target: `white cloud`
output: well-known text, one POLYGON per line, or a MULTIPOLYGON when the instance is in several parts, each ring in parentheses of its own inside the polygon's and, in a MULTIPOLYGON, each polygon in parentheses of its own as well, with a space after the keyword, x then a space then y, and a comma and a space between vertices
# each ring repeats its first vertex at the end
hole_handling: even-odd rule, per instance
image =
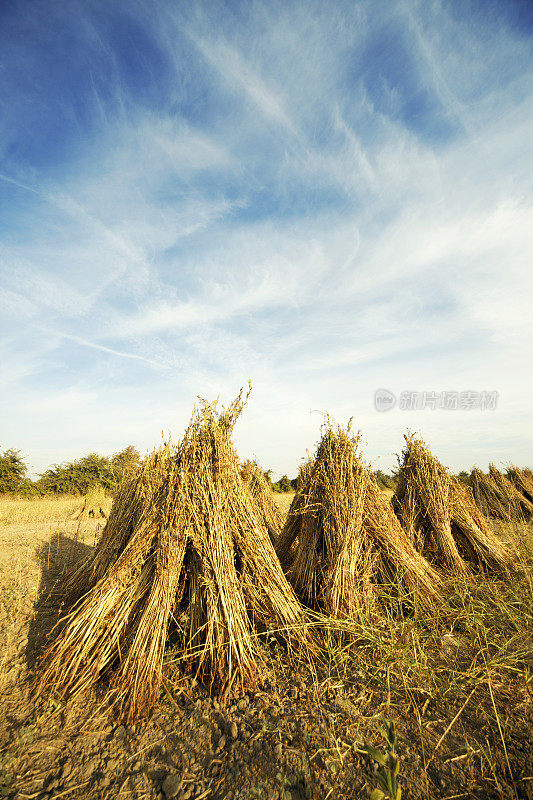
POLYGON ((235 48, 231 47, 222 40, 205 40, 190 36, 198 49, 207 60, 223 77, 227 81, 240 87, 251 101, 263 115, 279 125, 294 136, 299 135, 296 128, 285 108, 282 99, 267 87, 264 82, 246 62, 235 48))
MULTIPOLYGON (((381 81, 385 102, 373 95, 359 57, 383 23, 374 4, 313 6, 312 12, 290 4, 275 12, 260 4, 252 8, 247 26, 235 18, 214 20, 215 8, 200 8, 191 16, 171 5, 149 19, 141 6, 132 10, 158 41, 174 71, 165 90, 172 100, 149 104, 128 92, 114 54, 108 95, 99 81, 93 83, 95 136, 72 154, 62 171, 40 174, 24 163, 0 177, 8 195, 9 227, 1 250, 3 285, 0 301, 7 321, 3 363, 3 418, 10 420, 9 446, 21 446, 42 469, 50 453, 72 457, 87 449, 112 451, 131 441, 147 448, 168 426, 179 436, 197 394, 229 400, 252 377, 255 392, 236 436, 243 455, 257 454, 269 467, 291 474, 318 434, 323 410, 343 421, 354 414, 368 444, 368 455, 390 466, 407 427, 420 429, 438 454, 455 468, 494 457, 528 460, 532 382, 528 372, 533 330, 530 312, 533 198, 529 179, 531 94, 526 91, 525 46, 505 27, 479 36, 436 4, 397 4, 388 22, 413 35, 411 92, 427 92, 439 106, 439 118, 462 123, 437 140, 404 110, 400 73, 396 88, 381 81), (492 414, 375 412, 371 401, 378 386, 400 390, 497 389, 501 406, 492 414), (191 39, 204 58, 182 52, 191 39)), ((90 46, 109 48, 94 27, 90 46)))

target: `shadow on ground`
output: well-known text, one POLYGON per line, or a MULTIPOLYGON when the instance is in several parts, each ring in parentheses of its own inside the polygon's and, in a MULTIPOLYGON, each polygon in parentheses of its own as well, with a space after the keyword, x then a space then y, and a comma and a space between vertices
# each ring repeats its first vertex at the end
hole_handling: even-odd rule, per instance
POLYGON ((37 555, 41 570, 40 582, 37 600, 34 607, 34 613, 29 625, 26 653, 26 663, 29 670, 33 669, 41 654, 51 640, 51 633, 64 612, 64 587, 68 576, 92 553, 93 547, 63 533, 57 533, 52 535, 49 541, 40 545, 37 555))

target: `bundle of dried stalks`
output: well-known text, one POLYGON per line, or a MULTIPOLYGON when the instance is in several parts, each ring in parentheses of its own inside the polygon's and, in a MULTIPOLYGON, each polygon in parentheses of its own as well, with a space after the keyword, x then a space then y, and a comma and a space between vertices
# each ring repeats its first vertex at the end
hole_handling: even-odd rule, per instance
POLYGON ((83 521, 87 520, 91 518, 98 519, 102 519, 107 517, 104 509, 106 497, 104 488, 100 485, 94 485, 89 488, 85 497, 82 509, 73 515, 72 519, 83 521))
POLYGON ((304 462, 300 465, 298 474, 297 483, 297 491, 302 492, 308 484, 309 482, 314 468, 315 460, 312 456, 308 456, 304 462))
POLYGON ((521 469, 515 466, 511 466, 507 471, 506 476, 508 479, 516 488, 528 502, 533 503, 533 473, 528 468, 521 469))
POLYGON ((476 504, 484 516, 500 519, 505 519, 506 509, 502 504, 495 487, 490 477, 474 466, 469 477, 469 483, 472 489, 472 493, 476 504))
POLYGON ((512 558, 511 554, 491 530, 486 520, 475 504, 471 489, 451 476, 446 468, 433 456, 424 442, 411 435, 405 435, 406 444, 400 463, 397 488, 392 500, 393 507, 408 534, 418 550, 432 563, 447 570, 467 574, 470 570, 470 566, 500 570, 510 565, 512 558))
POLYGON ((293 498, 282 529, 282 534, 278 539, 275 546, 277 555, 286 570, 292 563, 296 554, 300 519, 300 515, 307 503, 307 499, 306 490, 310 483, 315 461, 313 457, 308 457, 304 463, 300 465, 297 481, 297 490, 293 498))
POLYGON ((281 531, 283 524, 283 514, 273 499, 273 494, 263 471, 257 461, 253 461, 247 460, 242 464, 241 471, 242 478, 255 501, 259 510, 260 517, 268 532, 272 543, 275 544, 281 531))
POLYGON ((334 428, 327 422, 312 465, 307 468, 307 482, 296 494, 276 549, 287 568, 288 577, 298 594, 311 606, 334 616, 362 620, 375 606, 379 593, 379 584, 399 580, 417 600, 424 602, 439 600, 439 577, 422 556, 418 554, 398 522, 386 498, 380 491, 370 470, 359 454, 359 435, 353 435, 350 429, 334 428))
POLYGON ((470 480, 476 504, 485 516, 506 521, 529 519, 533 514, 533 504, 526 499, 518 490, 513 483, 492 464, 490 463, 488 476, 475 468, 471 472, 470 480))
POLYGON ((238 459, 231 440, 232 429, 244 405, 241 394, 226 412, 218 413, 214 404, 197 409, 179 446, 166 445, 151 455, 122 485, 95 556, 80 575, 79 593, 83 594, 66 619, 66 625, 45 656, 39 689, 49 695, 50 689, 73 696, 93 685, 103 675, 109 675, 118 709, 130 720, 146 712, 159 695, 164 655, 169 635, 181 640, 181 658, 202 677, 218 687, 255 686, 260 680, 265 658, 256 632, 268 625, 278 626, 289 645, 309 645, 304 612, 286 579, 255 504, 240 475, 238 459))

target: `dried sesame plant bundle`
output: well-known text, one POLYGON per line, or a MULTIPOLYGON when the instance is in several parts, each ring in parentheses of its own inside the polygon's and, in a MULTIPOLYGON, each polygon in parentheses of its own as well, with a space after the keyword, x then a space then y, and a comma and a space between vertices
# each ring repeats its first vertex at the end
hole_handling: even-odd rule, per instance
POLYGON ((297 542, 300 520, 300 514, 307 503, 306 489, 309 484, 316 460, 310 456, 304 463, 300 465, 297 481, 297 490, 293 498, 283 526, 282 531, 275 545, 277 555, 285 569, 293 562, 297 547, 297 542))
POLYGON ((297 480, 297 491, 303 491, 308 484, 312 474, 315 464, 315 457, 310 456, 300 465, 297 480))
POLYGON ((489 474, 490 484, 493 489, 493 493, 494 501, 493 506, 489 506, 489 513, 484 515, 507 521, 514 520, 525 520, 530 519, 533 515, 533 505, 516 487, 508 478, 491 463, 489 466, 489 474))
POLYGON ((334 427, 327 421, 313 463, 307 474, 307 482, 296 494, 277 546, 278 555, 286 563, 288 576, 297 593, 310 606, 333 616, 362 620, 373 610, 380 594, 379 585, 399 579, 415 599, 427 602, 439 599, 439 577, 422 556, 418 554, 397 520, 386 498, 381 492, 369 468, 363 461, 359 452, 360 434, 353 435, 350 428, 334 427))
POLYGON ((490 463, 488 475, 475 468, 471 471, 470 482, 476 504, 485 516, 505 521, 518 520, 526 520, 533 516, 533 506, 508 478, 499 471, 494 465, 490 463))
POLYGON ((85 521, 91 518, 98 519, 104 519, 108 516, 105 512, 105 502, 106 498, 104 488, 100 485, 96 484, 89 487, 84 499, 84 503, 82 509, 74 514, 71 518, 80 521, 85 521))
POLYGON ((507 471, 506 476, 521 494, 531 503, 533 503, 533 473, 528 468, 521 469, 512 465, 507 471))
POLYGON ((140 463, 124 478, 116 495, 106 524, 100 538, 93 551, 78 566, 62 587, 63 606, 69 609, 85 595, 110 569, 124 550, 138 524, 142 514, 153 504, 155 495, 171 457, 169 444, 155 451, 140 463))
POLYGON ((218 414, 215 403, 197 408, 179 446, 166 445, 155 452, 123 483, 93 561, 86 567, 80 585, 81 597, 68 616, 60 634, 46 653, 38 689, 49 694, 51 687, 63 695, 75 695, 91 687, 102 675, 108 677, 119 712, 130 720, 147 713, 159 694, 165 650, 172 634, 180 637, 180 659, 201 677, 220 688, 253 686, 260 682, 265 657, 256 632, 274 624, 290 646, 309 646, 305 614, 285 577, 256 504, 241 477, 238 459, 230 436, 244 404, 241 393, 228 409, 218 414))
POLYGON ((406 443, 400 462, 397 488, 392 500, 393 507, 404 528, 419 551, 435 566, 460 574, 469 574, 472 567, 502 570, 511 565, 512 555, 490 528, 487 521, 476 505, 471 489, 451 476, 447 469, 433 456, 425 443, 410 434, 404 437, 406 443))
POLYGON ((509 520, 508 511, 504 503, 502 503, 498 490, 491 477, 474 466, 469 477, 469 484, 472 489, 472 493, 476 504, 485 517, 490 518, 509 520))
POLYGON ((241 475, 248 489, 251 493, 257 505, 262 520, 269 534, 272 543, 276 542, 282 529, 284 516, 282 512, 273 499, 273 494, 263 471, 257 461, 246 460, 241 467, 241 475))

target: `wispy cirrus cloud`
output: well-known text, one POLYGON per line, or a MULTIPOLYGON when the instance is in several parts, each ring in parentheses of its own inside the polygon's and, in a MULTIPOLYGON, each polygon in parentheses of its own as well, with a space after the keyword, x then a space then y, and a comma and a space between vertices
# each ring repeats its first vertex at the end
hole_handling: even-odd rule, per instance
POLYGON ((238 51, 222 41, 191 38, 195 45, 204 57, 230 85, 236 86, 242 89, 245 95, 262 115, 273 122, 276 127, 281 127, 293 135, 298 136, 297 130, 286 109, 283 100, 267 87, 265 83, 241 56, 238 51))
POLYGON ((372 3, 263 3, 231 8, 214 2, 189 7, 151 0, 136 5, 96 3, 82 10, 74 2, 34 13, 24 1, 2 10, 0 90, 0 253, 4 391, 2 443, 25 449, 34 468, 85 449, 116 449, 131 440, 146 448, 169 426, 179 433, 196 395, 229 397, 252 377, 255 397, 238 434, 240 447, 279 471, 291 471, 316 437, 322 409, 342 418, 354 415, 365 431, 369 454, 390 464, 406 427, 421 429, 453 466, 467 466, 492 451, 518 461, 528 459, 529 381, 523 367, 532 334, 530 316, 533 193, 530 185, 531 21, 512 3, 452 8, 446 2, 393 2, 384 10, 372 3), (377 386, 400 389, 498 389, 502 402, 494 415, 376 414, 371 403, 377 386))

